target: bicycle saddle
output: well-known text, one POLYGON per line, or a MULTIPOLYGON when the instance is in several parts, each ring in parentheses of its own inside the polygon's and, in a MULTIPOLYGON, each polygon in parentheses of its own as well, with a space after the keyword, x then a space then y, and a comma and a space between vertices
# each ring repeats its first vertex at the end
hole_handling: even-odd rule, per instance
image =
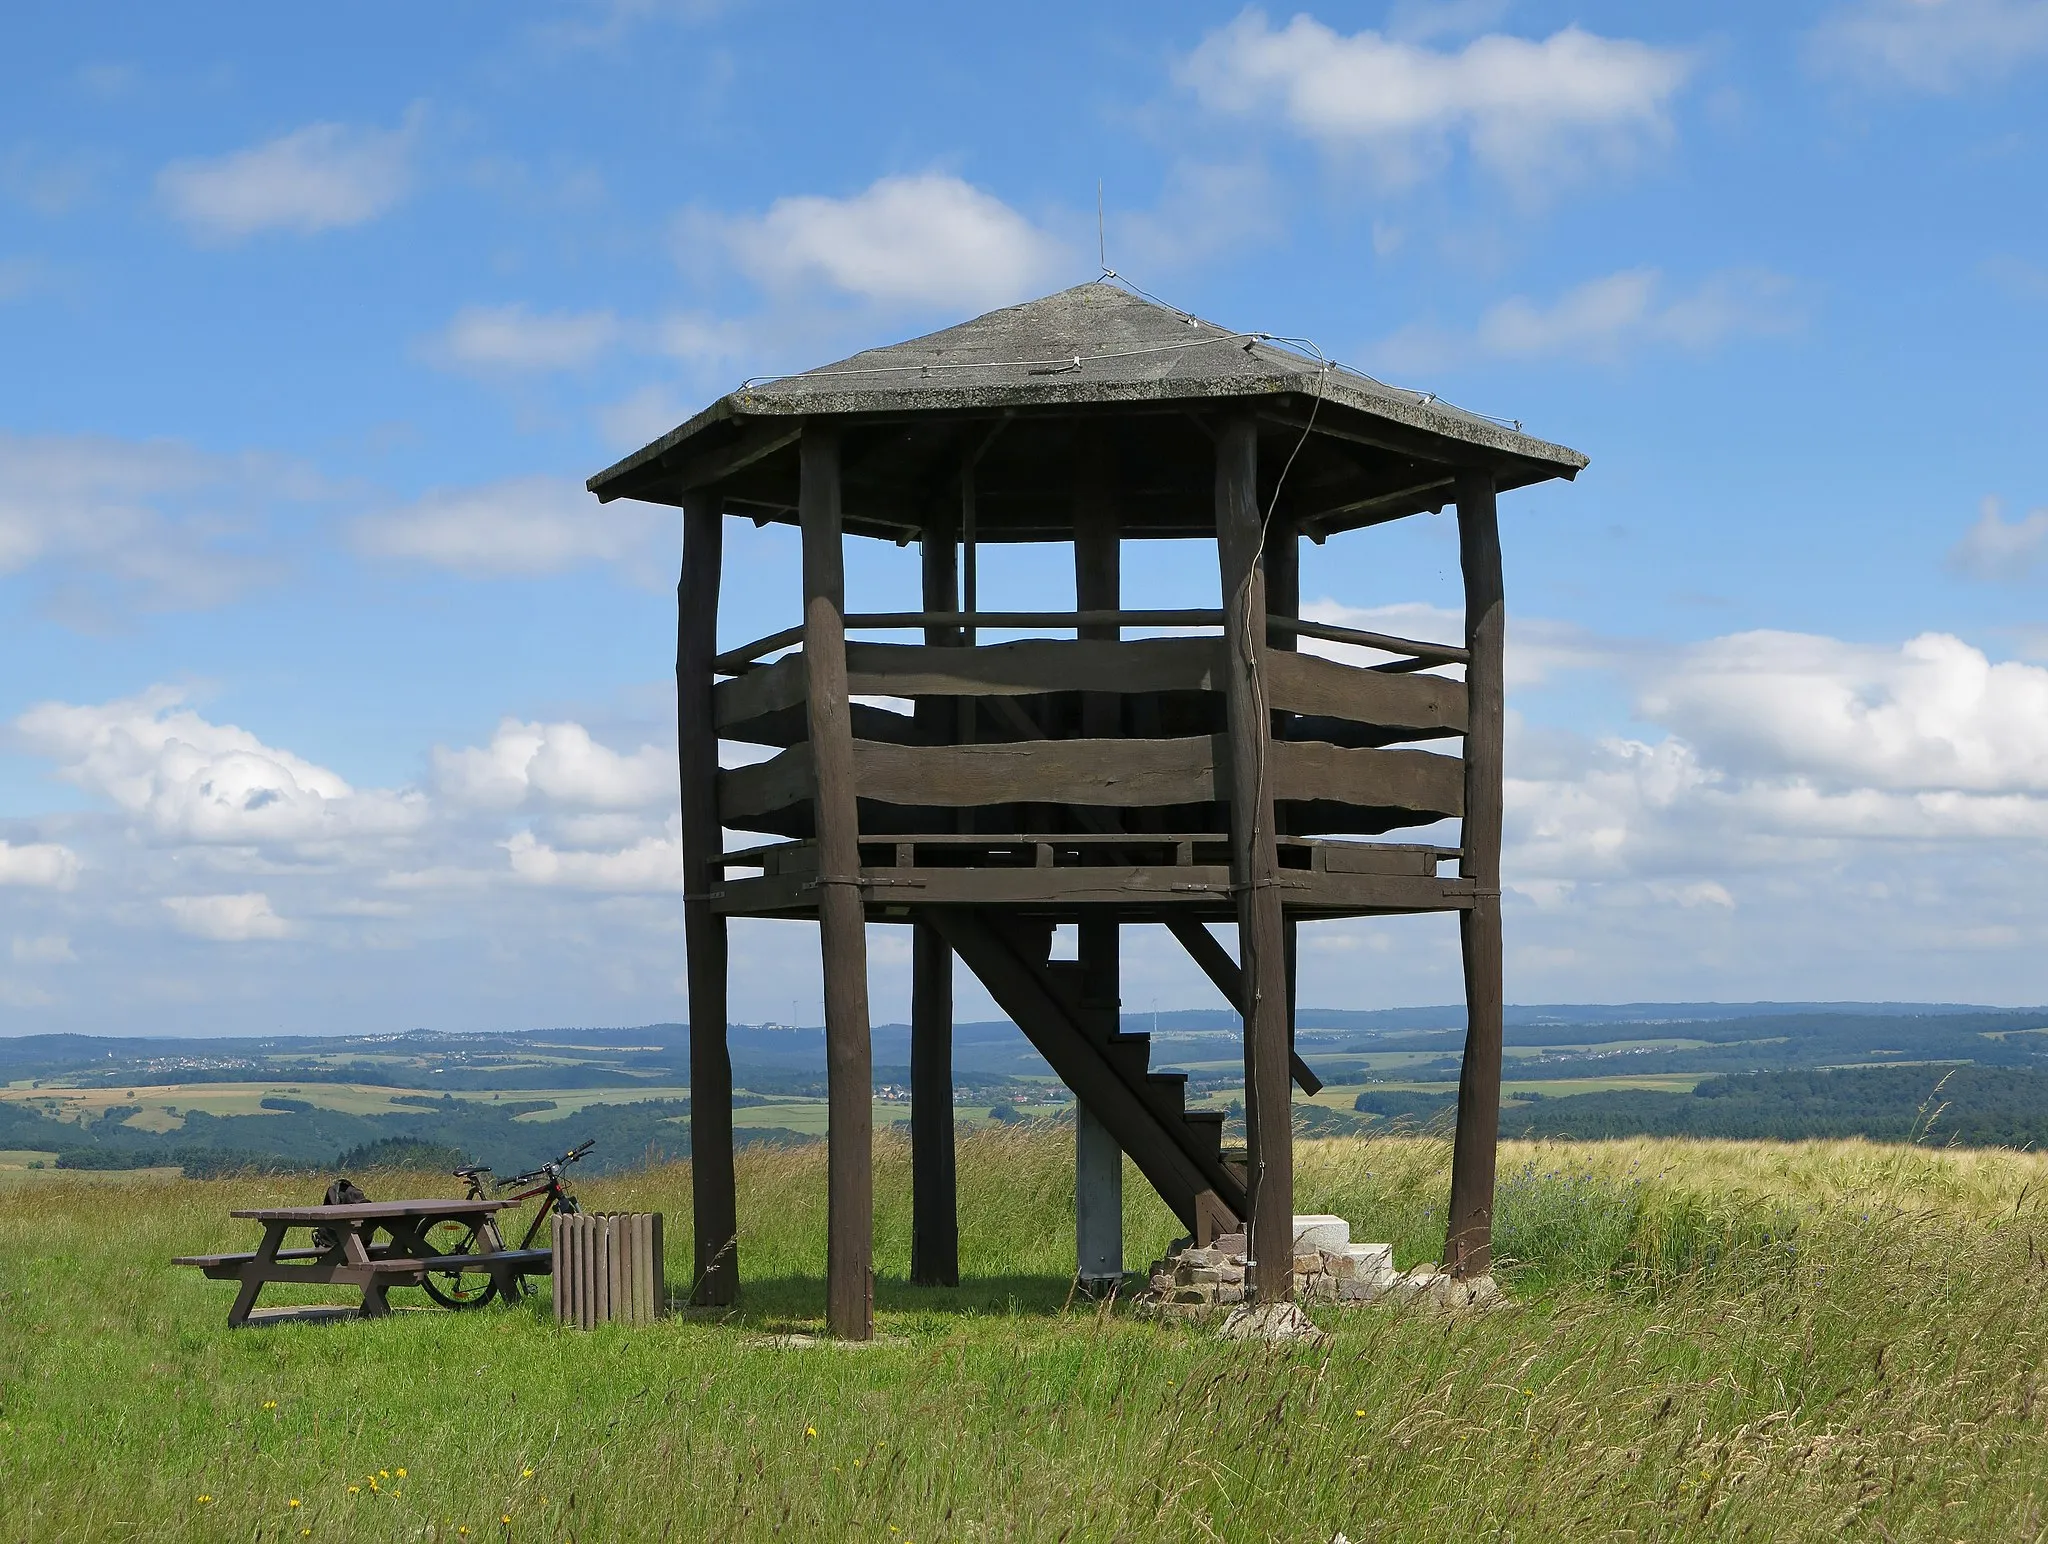
POLYGON ((471 1164, 458 1167, 452 1171, 455 1177, 469 1178, 479 1174, 487 1174, 491 1172, 488 1166, 480 1164, 471 1164))

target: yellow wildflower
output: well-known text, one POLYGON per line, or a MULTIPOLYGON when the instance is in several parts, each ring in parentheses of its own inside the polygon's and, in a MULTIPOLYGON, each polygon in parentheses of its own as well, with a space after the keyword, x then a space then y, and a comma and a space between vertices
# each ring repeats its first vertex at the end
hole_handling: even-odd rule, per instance
POLYGON ((211 1503, 214 1498, 209 1494, 200 1494, 195 1497, 196 1504, 201 1505, 206 1505, 211 1503))
POLYGON ((361 1486, 356 1485, 350 1485, 347 1489, 348 1495, 356 1495, 360 1493, 361 1486))
POLYGON ((298 1498, 291 1498, 287 1504, 289 1509, 299 1509, 303 1502, 298 1498))
POLYGON ((511 1521, 509 1513, 501 1515, 501 1524, 509 1526, 511 1521))
POLYGON ((532 1468, 528 1467, 522 1469, 522 1479, 530 1479, 534 1477, 535 1472, 532 1468))
POLYGON ((402 1478, 407 1477, 408 1471, 404 1466, 400 1466, 395 1471, 397 1477, 402 1478))
POLYGON ((817 1437, 817 1432, 814 1426, 806 1425, 804 1434, 807 1439, 817 1437))
POLYGON ((262 1408, 266 1410, 273 1410, 277 1408, 277 1401, 273 1399, 263 1402, 262 1408))

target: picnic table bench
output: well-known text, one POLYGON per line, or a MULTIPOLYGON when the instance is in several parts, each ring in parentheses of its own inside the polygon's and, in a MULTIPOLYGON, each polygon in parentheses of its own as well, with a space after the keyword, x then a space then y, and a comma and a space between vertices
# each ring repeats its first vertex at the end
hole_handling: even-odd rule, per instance
POLYGON ((241 1288, 227 1316, 231 1329, 257 1319, 332 1317, 340 1313, 374 1318, 390 1312, 386 1294, 391 1287, 421 1285, 430 1271, 479 1270, 489 1274, 507 1300, 519 1297, 522 1277, 551 1270, 551 1250, 500 1248, 491 1218, 507 1201, 466 1199, 420 1199, 346 1205, 237 1209, 230 1216, 263 1223, 263 1240, 253 1252, 176 1257, 174 1264, 200 1268, 209 1279, 238 1281, 241 1288), (263 1286, 272 1283, 355 1286, 362 1292, 360 1308, 339 1307, 256 1310, 263 1286), (474 1242, 468 1254, 436 1249, 427 1238, 436 1224, 458 1222, 474 1242), (282 1248, 286 1235, 294 1229, 327 1229, 335 1238, 331 1247, 282 1248))

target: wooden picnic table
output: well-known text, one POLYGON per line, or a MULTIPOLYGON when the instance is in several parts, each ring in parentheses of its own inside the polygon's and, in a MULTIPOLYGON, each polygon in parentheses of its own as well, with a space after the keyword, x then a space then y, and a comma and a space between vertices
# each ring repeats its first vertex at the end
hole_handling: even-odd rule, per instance
POLYGON ((252 1253, 178 1257, 173 1263, 201 1268, 210 1279, 239 1281, 241 1287, 227 1318, 231 1329, 257 1318, 330 1317, 341 1314, 377 1317, 390 1312, 386 1294, 391 1287, 422 1284, 430 1267, 442 1272, 454 1267, 487 1272, 507 1299, 518 1298, 522 1276, 548 1271, 552 1253, 547 1249, 505 1250, 491 1218, 510 1201, 442 1198, 320 1206, 237 1209, 230 1216, 263 1223, 263 1240, 252 1253), (255 1305, 265 1284, 274 1283, 351 1285, 362 1291, 360 1308, 268 1309, 259 1314, 255 1305), (476 1234, 469 1254, 436 1250, 426 1237, 433 1227, 446 1221, 457 1221, 476 1234), (286 1235, 296 1229, 326 1229, 333 1235, 332 1247, 282 1248, 286 1235))

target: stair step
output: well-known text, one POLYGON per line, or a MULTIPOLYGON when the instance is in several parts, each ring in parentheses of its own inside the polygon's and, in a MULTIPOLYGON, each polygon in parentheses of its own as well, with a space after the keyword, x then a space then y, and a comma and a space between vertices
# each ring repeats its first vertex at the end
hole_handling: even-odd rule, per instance
POLYGON ((1126 1081, 1135 1083, 1150 1075, 1150 1041, 1148 1036, 1116 1034, 1109 1037, 1103 1045, 1104 1052, 1126 1081))
POLYGON ((1186 1089, 1189 1075, 1182 1073, 1147 1072, 1145 1082, 1146 1092, 1153 1107, 1162 1111, 1170 1118, 1180 1118, 1186 1115, 1186 1089))
POLYGON ((1198 1155, 1208 1160, 1220 1162, 1222 1157, 1222 1140, 1226 1115, 1221 1111, 1197 1110, 1185 1112, 1182 1117, 1183 1123, 1191 1135, 1198 1155))

